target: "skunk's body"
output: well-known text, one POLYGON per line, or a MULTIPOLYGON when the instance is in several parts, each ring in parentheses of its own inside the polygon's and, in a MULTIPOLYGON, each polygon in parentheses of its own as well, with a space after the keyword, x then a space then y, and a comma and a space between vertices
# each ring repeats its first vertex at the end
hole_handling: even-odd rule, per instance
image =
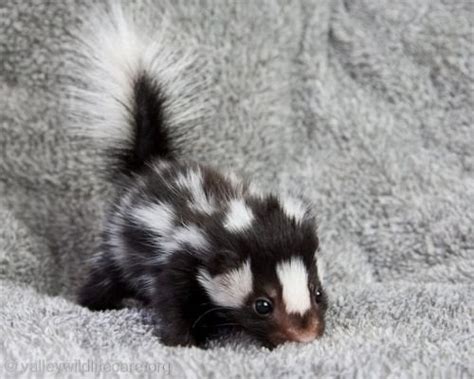
MULTIPOLYGON (((235 325, 246 330, 270 347, 287 340, 310 341, 323 333, 326 302, 317 274, 315 254, 318 248, 315 221, 307 204, 301 199, 266 194, 258 190, 247 181, 232 173, 222 173, 210 167, 193 162, 182 161, 176 148, 176 129, 180 116, 176 115, 161 80, 158 57, 150 53, 145 50, 132 51, 139 56, 124 56, 128 62, 116 62, 113 75, 105 71, 103 78, 117 82, 101 84, 101 88, 115 89, 109 93, 82 92, 78 96, 88 96, 84 104, 91 104, 91 99, 98 99, 104 113, 92 123, 92 133, 101 137, 108 164, 107 169, 117 187, 118 196, 112 203, 106 219, 101 248, 91 261, 89 275, 80 291, 79 302, 91 309, 100 310, 118 307, 124 298, 133 297, 141 300, 153 307, 161 318, 160 333, 163 342, 172 345, 202 344, 220 325, 235 325), (108 132, 103 134, 93 128, 107 127, 108 132), (112 125, 107 124, 107 112, 111 112, 112 125)), ((120 13, 115 12, 107 33, 116 32, 119 41, 134 35, 120 13)), ((110 62, 103 62, 105 55, 92 52, 91 63, 100 63, 100 70, 106 70, 110 62)))

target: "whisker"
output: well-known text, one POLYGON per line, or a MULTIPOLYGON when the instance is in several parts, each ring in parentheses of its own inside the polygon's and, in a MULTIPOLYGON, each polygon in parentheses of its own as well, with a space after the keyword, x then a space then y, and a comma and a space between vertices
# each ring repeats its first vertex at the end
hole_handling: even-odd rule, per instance
POLYGON ((223 307, 214 307, 216 308, 212 308, 206 311, 197 318, 194 322, 192 326, 192 329, 196 328, 195 327, 203 317, 212 312, 220 310, 224 310, 227 308, 223 307))

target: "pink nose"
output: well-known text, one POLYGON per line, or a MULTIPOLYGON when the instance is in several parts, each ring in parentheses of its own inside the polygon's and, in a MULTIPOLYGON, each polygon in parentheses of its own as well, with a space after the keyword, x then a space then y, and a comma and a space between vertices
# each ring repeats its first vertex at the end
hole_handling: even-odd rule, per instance
POLYGON ((287 329, 286 334, 289 341, 299 342, 303 343, 307 343, 313 341, 318 337, 322 335, 323 328, 320 322, 314 320, 308 327, 304 328, 291 328, 287 329))
POLYGON ((289 332, 290 340, 295 342, 306 343, 310 342, 314 340, 318 337, 318 333, 316 329, 308 331, 308 330, 295 331, 290 333, 289 332))
POLYGON ((318 335, 316 334, 318 333, 306 333, 304 334, 298 334, 296 338, 296 341, 302 343, 307 343, 312 341, 316 339, 318 335))
POLYGON ((279 332, 274 335, 274 343, 277 344, 288 342, 309 343, 322 335, 324 331, 324 324, 317 322, 307 328, 299 328, 289 327, 283 329, 279 332))

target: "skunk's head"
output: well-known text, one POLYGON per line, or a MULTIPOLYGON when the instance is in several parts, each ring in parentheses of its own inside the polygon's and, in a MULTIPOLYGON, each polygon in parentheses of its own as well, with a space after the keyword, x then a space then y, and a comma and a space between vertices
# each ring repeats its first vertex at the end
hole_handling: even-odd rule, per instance
POLYGON ((206 231, 214 252, 204 266, 198 270, 197 280, 215 305, 226 309, 231 318, 265 345, 271 347, 288 341, 301 342, 309 342, 321 336, 324 331, 324 316, 327 306, 327 300, 318 275, 316 255, 319 245, 315 222, 307 205, 301 200, 294 198, 279 199, 271 195, 263 197, 253 197, 231 200, 222 218, 216 217, 206 231))

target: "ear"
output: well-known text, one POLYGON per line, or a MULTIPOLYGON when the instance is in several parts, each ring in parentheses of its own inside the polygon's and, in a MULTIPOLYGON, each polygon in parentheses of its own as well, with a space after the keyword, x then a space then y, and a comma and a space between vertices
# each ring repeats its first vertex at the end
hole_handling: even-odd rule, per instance
POLYGON ((220 250, 208 258, 207 262, 207 269, 211 275, 215 276, 216 275, 221 274, 232 269, 237 268, 241 264, 241 260, 238 254, 230 250, 220 250))

